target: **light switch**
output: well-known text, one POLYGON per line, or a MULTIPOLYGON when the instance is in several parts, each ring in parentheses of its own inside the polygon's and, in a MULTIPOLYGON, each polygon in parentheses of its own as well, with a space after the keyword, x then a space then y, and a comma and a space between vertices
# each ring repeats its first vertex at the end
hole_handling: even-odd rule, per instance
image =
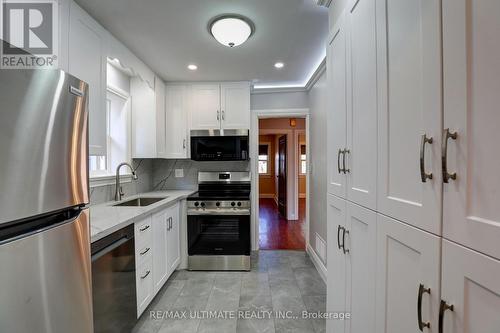
POLYGON ((184 176, 184 170, 182 169, 175 169, 175 177, 178 178, 183 178, 184 176))

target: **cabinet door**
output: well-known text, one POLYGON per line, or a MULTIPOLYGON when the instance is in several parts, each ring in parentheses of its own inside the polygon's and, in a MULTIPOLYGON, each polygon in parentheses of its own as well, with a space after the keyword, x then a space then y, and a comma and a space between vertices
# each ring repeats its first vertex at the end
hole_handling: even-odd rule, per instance
POLYGON ((347 69, 346 58, 346 34, 342 18, 340 19, 333 31, 327 51, 327 74, 328 86, 330 90, 329 94, 327 118, 327 143, 328 150, 327 154, 328 160, 328 193, 333 194, 345 198, 346 192, 346 179, 345 175, 341 170, 341 150, 344 150, 346 146, 346 114, 347 110, 346 101, 346 73, 347 69))
POLYGON ((155 95, 156 117, 156 156, 162 158, 166 158, 167 143, 166 138, 166 121, 165 98, 165 83, 159 78, 155 76, 155 95))
POLYGON ((346 332, 355 333, 361 333, 372 332, 375 325, 376 269, 376 241, 377 237, 376 218, 376 213, 372 211, 352 203, 347 203, 347 214, 346 229, 349 231, 345 238, 346 257, 346 282, 347 287, 346 308, 351 314, 351 319, 346 322, 346 332))
POLYGON ((153 215, 152 221, 153 235, 153 274, 154 290, 155 294, 161 288, 168 278, 167 256, 168 236, 168 210, 164 210, 153 215))
POLYGON ((444 237, 494 257, 500 259, 500 211, 499 198, 500 178, 497 173, 500 168, 500 156, 497 151, 500 144, 500 133, 497 128, 500 123, 500 113, 498 107, 500 103, 500 45, 497 38, 500 33, 500 2, 495 0, 444 0, 443 5, 444 72, 444 127, 457 134, 456 140, 449 138, 447 153, 447 169, 450 174, 456 172, 456 179, 444 184, 443 233, 444 237))
POLYGON ((171 219, 168 233, 167 252, 167 271, 169 276, 175 269, 178 265, 180 261, 180 239, 179 216, 179 204, 177 204, 170 208, 168 214, 171 219))
POLYGON ((156 125, 157 123, 156 112, 155 91, 150 88, 148 84, 137 77, 131 79, 132 121, 132 158, 157 158, 157 144, 156 125))
POLYGON ((453 305, 453 311, 448 310, 443 313, 443 333, 485 333, 500 332, 500 261, 463 247, 457 244, 443 240, 442 293, 442 299, 449 305, 453 305))
POLYGON ((140 266, 136 268, 136 286, 137 308, 137 318, 139 318, 154 297, 155 293, 154 290, 152 272, 152 259, 148 260, 140 266))
POLYGON ((194 130, 211 129, 220 129, 220 88, 218 84, 204 85, 191 85, 190 104, 190 125, 191 123, 190 129, 194 130))
MULTIPOLYGON (((343 240, 339 239, 342 234, 341 228, 345 228, 346 216, 346 201, 333 195, 328 195, 327 220, 327 265, 328 269, 327 280, 327 311, 344 313, 346 309, 346 257, 339 245, 343 240)), ((327 332, 333 332, 340 333, 345 331, 345 320, 327 320, 327 332)))
POLYGON ((418 325, 417 306, 420 283, 426 288, 430 288, 430 294, 423 292, 421 310, 423 322, 429 322, 431 327, 424 332, 438 332, 438 315, 440 295, 440 238, 431 234, 382 215, 377 214, 377 264, 376 333, 414 333, 421 332, 418 325))
POLYGON ((106 155, 107 146, 106 111, 106 49, 105 30, 74 2, 71 2, 70 9, 70 14, 69 49, 68 56, 69 60, 68 67, 69 73, 88 83, 89 87, 89 154, 94 155, 106 155))
POLYGON ((166 133, 167 147, 167 158, 171 158, 175 159, 188 157, 187 126, 187 116, 188 112, 187 103, 187 97, 188 87, 180 85, 166 86, 166 125, 167 129, 166 133))
POLYGON ((220 92, 221 94, 221 126, 225 129, 250 129, 250 87, 248 82, 241 82, 237 83, 227 83, 221 84, 220 92))
POLYGON ((377 0, 377 10, 378 114, 378 192, 377 205, 380 212, 433 233, 441 234, 441 216, 442 192, 440 155, 442 106, 441 105, 441 64, 440 1, 432 0, 377 0), (432 144, 425 144, 424 160, 425 173, 432 173, 432 178, 422 183, 420 165, 421 138, 424 134, 433 140, 432 144))
POLYGON ((349 3, 346 25, 348 25, 347 60, 348 75, 347 80, 347 147, 349 151, 346 155, 347 183, 347 195, 348 199, 361 205, 374 209, 376 208, 377 156, 377 102, 376 49, 375 0, 354 0, 349 3))

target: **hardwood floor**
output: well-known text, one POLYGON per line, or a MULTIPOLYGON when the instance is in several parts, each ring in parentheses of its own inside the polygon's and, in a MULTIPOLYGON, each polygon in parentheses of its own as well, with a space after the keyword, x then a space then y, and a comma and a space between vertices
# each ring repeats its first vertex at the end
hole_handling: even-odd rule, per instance
POLYGON ((259 218, 260 227, 259 244, 260 249, 265 249, 274 250, 278 249, 287 250, 305 250, 305 199, 299 199, 299 219, 293 221, 287 220, 280 216, 277 205, 273 199, 260 199, 259 218))

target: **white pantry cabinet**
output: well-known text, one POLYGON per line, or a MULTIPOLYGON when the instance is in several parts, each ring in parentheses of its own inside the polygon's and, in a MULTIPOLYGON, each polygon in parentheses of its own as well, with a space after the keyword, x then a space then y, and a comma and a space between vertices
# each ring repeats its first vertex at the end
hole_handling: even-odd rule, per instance
POLYGON ((133 77, 130 84, 132 104, 132 158, 166 158, 166 138, 165 92, 165 85, 163 81, 155 76, 155 87, 153 90, 147 83, 138 77, 133 77))
POLYGON ((331 68, 328 73, 332 88, 329 128, 329 193, 344 197, 353 202, 372 209, 376 209, 377 159, 377 84, 375 4, 375 0, 357 0, 348 2, 346 15, 333 31, 332 40, 329 47, 329 64, 331 68))
POLYGON ((187 128, 188 122, 188 113, 189 107, 188 102, 190 87, 185 85, 167 85, 165 94, 166 114, 166 158, 181 159, 189 157, 189 151, 188 132, 187 128))
POLYGON ((500 261, 448 241, 444 239, 443 244, 442 289, 441 304, 439 310, 440 317, 442 321, 442 329, 439 333, 487 333, 500 332, 500 261))
POLYGON ((443 237, 494 257, 500 260, 500 156, 498 152, 500 144, 500 132, 498 128, 500 121, 499 107, 500 103, 500 45, 497 40, 500 33, 500 2, 496 0, 443 0, 444 110, 443 154, 443 172, 448 175, 455 174, 455 178, 445 177, 443 200, 443 237), (451 136, 456 133, 456 138, 451 136))
POLYGON ((106 31, 89 15, 73 1, 70 2, 69 19, 68 68, 68 72, 89 84, 89 154, 94 155, 106 155, 107 148, 106 109, 106 68, 107 64, 106 51, 106 31))
POLYGON ((204 84, 195 84, 191 85, 190 100, 190 130, 232 129, 250 129, 250 86, 248 82, 226 82, 228 83, 204 84))
POLYGON ((377 28, 378 108, 378 184, 377 211, 438 235, 441 233, 441 211, 442 203, 441 160, 442 101, 441 94, 441 2, 434 0, 385 0, 376 2, 377 28), (421 173, 432 174, 432 179, 426 176, 421 173), (420 159, 421 153, 423 158, 422 164, 420 159), (422 139, 432 139, 428 142, 422 139))
POLYGON ((377 250, 376 305, 376 333, 394 333, 398 332, 413 333, 421 332, 418 325, 419 313, 423 324, 429 323, 431 327, 425 328, 425 332, 438 333, 438 314, 440 298, 440 258, 441 238, 385 216, 377 214, 377 250))

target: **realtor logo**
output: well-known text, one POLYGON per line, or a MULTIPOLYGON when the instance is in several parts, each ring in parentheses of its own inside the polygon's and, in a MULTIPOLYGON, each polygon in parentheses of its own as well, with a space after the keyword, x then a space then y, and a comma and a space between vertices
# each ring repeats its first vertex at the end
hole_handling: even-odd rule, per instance
POLYGON ((58 26, 57 23, 58 5, 56 0, 33 0, 29 1, 11 0, 2 0, 1 11, 1 32, 0 36, 2 40, 1 51, 1 69, 53 68, 57 68, 57 45, 58 37, 57 30, 58 26))

